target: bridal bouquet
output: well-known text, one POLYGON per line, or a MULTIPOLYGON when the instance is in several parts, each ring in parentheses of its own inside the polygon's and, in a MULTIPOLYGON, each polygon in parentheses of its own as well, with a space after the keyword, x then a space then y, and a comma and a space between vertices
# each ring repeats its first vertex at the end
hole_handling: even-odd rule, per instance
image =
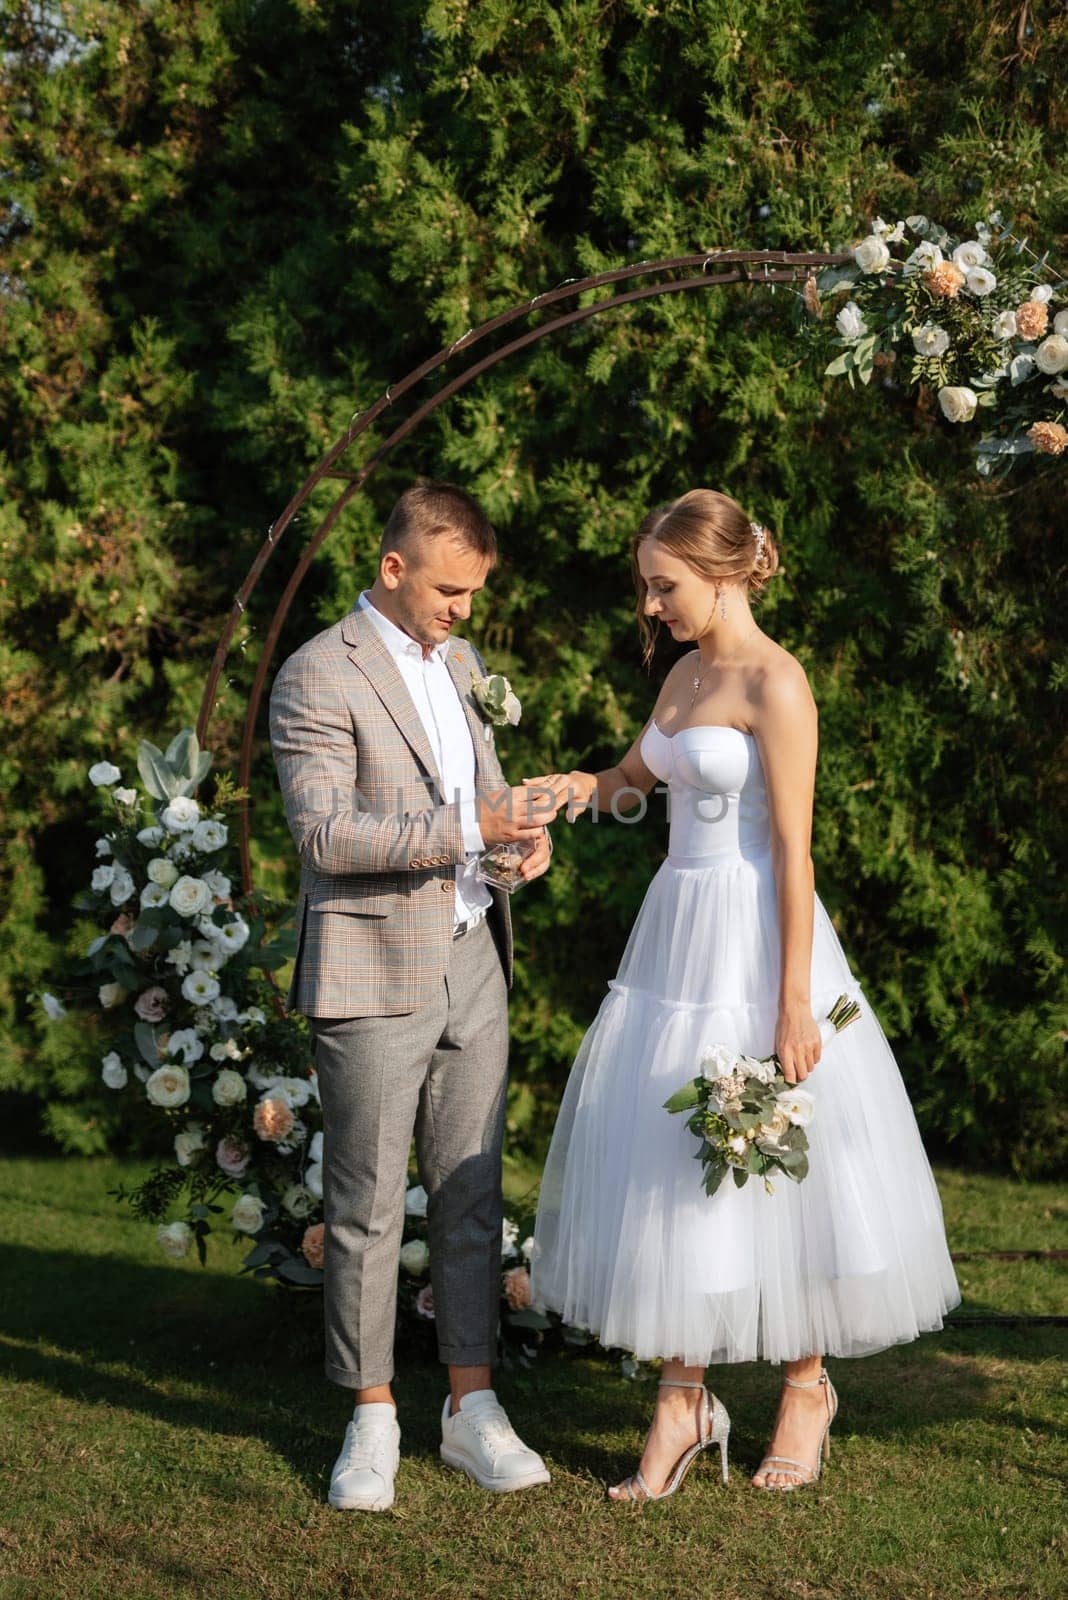
MULTIPOLYGON (((755 1059, 721 1044, 710 1047, 702 1057, 699 1074, 664 1103, 670 1113, 689 1112, 687 1127, 702 1141, 695 1157, 703 1163, 705 1192, 712 1197, 730 1170, 737 1186, 742 1188, 750 1176, 761 1176, 768 1194, 774 1191, 768 1175, 774 1170, 799 1183, 809 1173, 807 1129, 815 1113, 815 1103, 808 1091, 786 1083, 777 1055, 755 1059)), ((859 1006, 842 995, 819 1028, 824 1045, 859 1016, 859 1006)))

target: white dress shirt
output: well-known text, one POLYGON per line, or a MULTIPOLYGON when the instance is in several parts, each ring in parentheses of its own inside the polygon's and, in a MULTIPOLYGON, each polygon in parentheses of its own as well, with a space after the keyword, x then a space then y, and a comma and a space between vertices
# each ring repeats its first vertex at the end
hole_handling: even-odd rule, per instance
POLYGON ((365 590, 356 604, 367 616, 389 650, 416 709, 431 748, 447 801, 458 801, 467 860, 456 867, 455 925, 481 918, 493 902, 487 885, 476 877, 476 857, 485 847, 477 816, 475 751, 466 714, 446 663, 450 639, 435 646, 424 656, 423 647, 374 607, 365 590))

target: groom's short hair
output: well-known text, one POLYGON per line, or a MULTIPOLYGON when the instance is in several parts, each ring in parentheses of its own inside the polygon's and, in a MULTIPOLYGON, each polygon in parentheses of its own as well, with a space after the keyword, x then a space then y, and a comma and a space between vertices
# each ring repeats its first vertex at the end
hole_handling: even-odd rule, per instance
POLYGON ((497 555, 497 542, 494 528, 474 497, 461 487, 445 481, 429 481, 415 484, 401 495, 393 507, 385 525, 380 546, 380 557, 394 550, 410 556, 421 542, 446 535, 456 538, 480 556, 495 562, 497 555))

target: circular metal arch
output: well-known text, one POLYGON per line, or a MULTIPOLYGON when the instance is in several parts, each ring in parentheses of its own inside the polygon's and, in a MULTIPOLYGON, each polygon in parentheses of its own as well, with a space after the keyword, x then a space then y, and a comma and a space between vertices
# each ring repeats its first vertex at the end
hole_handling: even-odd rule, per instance
MULTIPOLYGON (((249 787, 257 722, 267 676, 282 628, 309 566, 346 505, 361 491, 379 464, 431 414, 482 373, 547 336, 619 307, 671 293, 681 293, 737 282, 768 284, 802 281, 814 276, 816 268, 841 265, 851 260, 851 255, 754 251, 717 251, 637 263, 587 278, 572 280, 519 304, 476 327, 389 386, 369 408, 356 415, 346 431, 319 462, 271 526, 234 601, 213 656, 198 715, 197 736, 204 743, 215 706, 218 686, 233 639, 260 578, 294 519, 322 479, 343 479, 344 485, 302 551, 267 628, 244 719, 238 771, 238 785, 249 787), (358 439, 396 401, 461 351, 467 351, 494 333, 549 306, 638 277, 653 278, 653 283, 599 299, 542 323, 471 363, 422 403, 356 470, 342 466, 343 459, 358 439), (697 276, 676 276, 698 268, 697 276)), ((240 853, 244 893, 252 890, 249 805, 240 806, 240 853)))

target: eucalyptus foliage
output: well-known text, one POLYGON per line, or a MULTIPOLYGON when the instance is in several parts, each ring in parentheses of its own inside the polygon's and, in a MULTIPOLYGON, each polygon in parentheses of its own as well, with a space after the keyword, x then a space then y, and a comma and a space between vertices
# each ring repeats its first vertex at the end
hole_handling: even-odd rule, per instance
MULTIPOLYGON (((85 767, 192 720, 214 639, 263 534, 313 463, 387 384, 485 318, 567 278, 662 255, 719 248, 850 249, 877 216, 933 215, 959 232, 994 211, 1064 265, 1063 8, 985 0, 959 8, 722 0, 399 0, 387 7, 326 0, 11 0, 0 21, 6 206, 0 236, 3 317, 0 641, 8 893, 1 904, 2 1084, 43 1103, 49 1129, 67 1145, 89 1149, 104 1136, 93 1068, 43 1035, 28 997, 54 968, 82 868, 85 767)), ((646 508, 700 483, 729 490, 782 541, 783 567, 761 607, 762 624, 806 665, 822 715, 814 848, 818 886, 895 1047, 927 1133, 966 1155, 1035 1170, 1053 1161, 1067 1125, 1053 1074, 1063 1051, 1063 484, 1054 461, 1027 459, 1009 488, 977 478, 962 434, 884 373, 853 393, 807 356, 798 294, 742 285, 667 296, 554 335, 470 385, 382 466, 340 517, 302 590, 281 650, 342 613, 371 576, 379 530, 397 492, 419 472, 456 478, 479 495, 499 528, 504 556, 471 625, 492 670, 508 674, 524 713, 499 739, 509 775, 611 762, 643 722, 671 649, 643 676, 627 577, 627 542, 646 508)), ((553 872, 516 898, 519 965, 513 1008, 512 1137, 538 1143, 664 841, 663 819, 558 829, 553 872)), ((223 764, 233 753, 259 639, 298 551, 341 484, 321 484, 268 567, 229 661, 210 736, 223 764)), ((258 881, 276 891, 295 876, 263 740, 253 816, 258 881)), ((423 389, 380 422, 369 452, 423 389)))

